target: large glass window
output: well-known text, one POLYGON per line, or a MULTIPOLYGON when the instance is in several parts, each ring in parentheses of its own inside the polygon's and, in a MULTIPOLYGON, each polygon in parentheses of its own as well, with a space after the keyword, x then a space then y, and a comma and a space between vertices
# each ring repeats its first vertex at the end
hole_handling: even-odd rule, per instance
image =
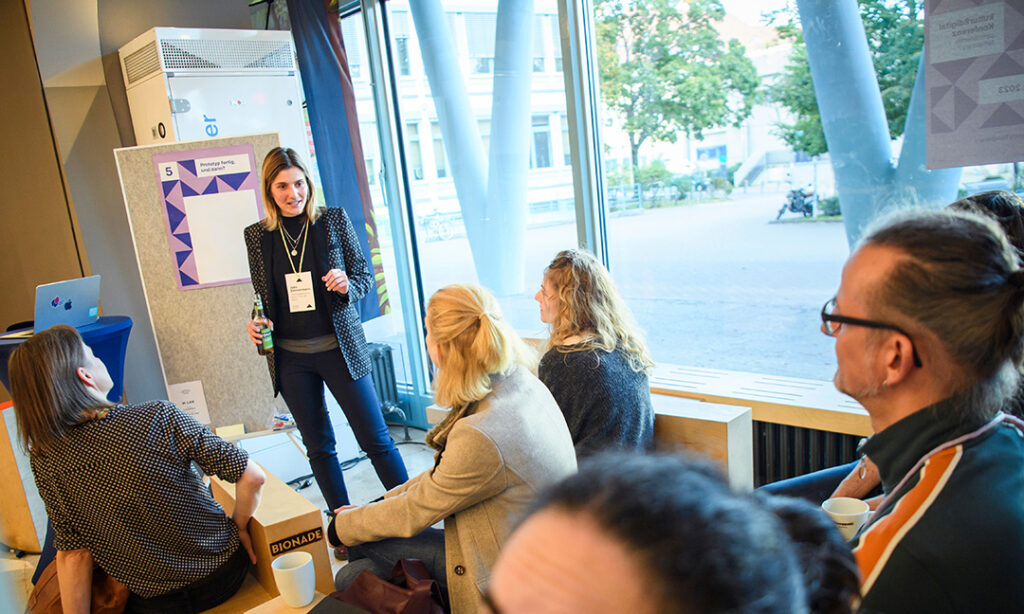
POLYGON ((358 44, 361 40, 360 33, 355 29, 361 25, 352 19, 346 19, 341 22, 343 40, 348 63, 352 79, 356 80, 360 78, 362 73, 364 61, 365 47, 358 44))
POLYGON ((567 166, 571 165, 571 154, 570 139, 568 123, 568 119, 566 114, 560 114, 561 134, 561 140, 563 159, 563 164, 567 166))
POLYGON ((832 217, 811 223, 791 212, 775 219, 790 187, 809 185, 825 198, 836 194, 827 157, 797 163, 794 153, 776 133, 775 122, 792 116, 771 101, 746 106, 784 66, 793 45, 757 17, 760 8, 694 24, 671 3, 623 3, 593 0, 600 88, 600 117, 609 258, 614 280, 647 336, 653 355, 659 362, 829 380, 834 369, 833 344, 818 332, 820 305, 836 291, 841 267, 849 251, 843 222, 832 217), (734 186, 740 168, 747 174, 734 186))
POLYGON ((471 61, 471 70, 473 74, 488 74, 493 73, 494 67, 495 41, 496 13, 467 13, 463 15, 468 55, 471 61))
POLYGON ((407 163, 414 179, 419 180, 424 179, 424 169, 422 153, 420 145, 418 123, 410 122, 406 124, 405 136, 406 138, 406 147, 407 163))
POLYGON ((399 76, 406 77, 412 74, 409 43, 409 16, 407 12, 402 12, 396 11, 393 16, 391 27, 392 38, 394 45, 396 71, 399 76))
POLYGON ((369 66, 363 60, 366 47, 362 14, 356 13, 345 17, 341 21, 345 47, 351 62, 353 58, 358 58, 362 70, 352 70, 361 141, 366 166, 380 252, 372 256, 375 261, 379 261, 384 276, 389 302, 389 310, 386 314, 365 323, 364 327, 369 341, 385 343, 392 347, 397 383, 406 384, 412 381, 408 347, 403 316, 402 295, 398 279, 399 264, 396 260, 392 237, 390 216, 384 197, 382 183, 378 174, 381 167, 379 141, 369 66))
POLYGON ((533 72, 545 72, 545 46, 546 41, 544 39, 546 32, 543 27, 544 18, 538 15, 534 18, 533 44, 532 42, 533 50, 532 68, 533 72))
MULTIPOLYGON (((837 66, 826 68, 844 74, 843 86, 877 99, 886 117, 866 112, 846 121, 847 139, 833 132, 827 143, 821 122, 831 100, 850 95, 848 88, 815 93, 808 56, 831 57, 828 52, 852 53, 839 39, 848 31, 819 15, 816 22, 838 30, 816 42, 804 40, 799 15, 782 0, 722 0, 725 14, 716 14, 714 0, 694 0, 687 4, 592 0, 599 91, 599 119, 609 261, 616 283, 647 335, 653 354, 659 362, 828 380, 835 370, 834 344, 819 333, 818 310, 837 288, 850 239, 875 211, 892 204, 919 204, 922 194, 942 194, 940 205, 982 189, 1017 189, 1021 185, 1013 164, 991 165, 930 173, 896 172, 902 164, 919 169, 907 121, 923 40, 923 8, 918 2, 860 2, 861 18, 869 55, 851 61, 869 80, 860 79, 837 66), (878 186, 876 193, 841 193, 837 173, 875 173, 873 180, 853 183, 878 186), (834 168, 828 150, 839 145, 847 162, 834 168)), ((807 3, 812 10, 824 10, 830 3, 807 3)))
POLYGON ((550 124, 548 116, 544 115, 532 117, 532 135, 530 157, 530 168, 548 168, 552 166, 551 161, 551 141, 550 124))
POLYGON ((477 123, 483 151, 484 155, 487 155, 490 149, 490 119, 479 119, 477 123))
POLYGON ((563 68, 562 63, 562 49, 561 40, 559 32, 559 23, 556 15, 549 22, 552 31, 553 45, 554 65, 556 71, 561 72, 563 68))
POLYGON ((448 164, 440 127, 439 122, 435 121, 431 123, 431 129, 433 141, 433 148, 434 160, 436 168, 436 176, 439 178, 444 178, 448 176, 448 164))
MULTIPOLYGON (((400 115, 404 118, 407 170, 415 181, 410 182, 422 287, 425 298, 444 285, 459 282, 479 282, 498 296, 507 318, 519 331, 530 336, 546 336, 534 298, 543 270, 558 250, 576 246, 572 168, 555 164, 550 119, 566 113, 563 75, 549 71, 535 72, 535 57, 545 57, 541 50, 526 58, 522 66, 512 65, 513 59, 496 56, 504 48, 516 49, 536 38, 538 23, 558 21, 554 6, 535 10, 539 18, 526 21, 528 31, 511 33, 512 40, 496 41, 497 3, 475 4, 472 12, 465 12, 466 2, 443 0, 439 4, 442 14, 420 25, 414 21, 421 8, 410 14, 410 49, 419 50, 410 80, 400 80, 396 87, 400 115), (451 66, 442 83, 431 83, 420 68, 428 56, 469 58, 465 67, 451 66), (494 105, 495 84, 529 89, 525 107, 494 105), (431 155, 418 157, 413 144, 425 140, 430 125, 431 155), (423 27, 440 27, 449 30, 424 36, 423 27), (453 87, 452 72, 462 83, 453 87)), ((393 0, 382 5, 390 13, 406 12, 409 0, 393 0)))

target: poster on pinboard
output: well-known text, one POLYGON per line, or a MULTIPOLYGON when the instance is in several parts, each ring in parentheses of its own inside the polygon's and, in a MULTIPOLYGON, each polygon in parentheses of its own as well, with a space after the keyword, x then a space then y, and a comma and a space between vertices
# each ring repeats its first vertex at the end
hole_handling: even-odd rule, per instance
POLYGON ((1024 2, 1002 0, 929 0, 925 6, 925 77, 927 109, 927 167, 933 169, 1021 161, 1024 157, 1024 2))
POLYGON ((165 387, 183 406, 195 411, 198 420, 206 421, 200 400, 205 401, 210 427, 243 424, 248 431, 263 430, 271 416, 288 411, 271 386, 266 358, 257 353, 245 329, 253 307, 253 289, 250 283, 224 283, 249 277, 242 227, 259 219, 260 167, 252 162, 261 160, 280 142, 277 134, 270 133, 123 148, 114 150, 126 212, 146 304, 146 313, 132 314, 151 322, 165 387), (189 254, 196 266, 184 274, 196 284, 182 285, 181 268, 189 263, 189 254), (230 252, 220 256, 226 261, 209 263, 208 256, 217 248, 230 252), (248 198, 246 206, 230 200, 248 198), (198 209, 210 204, 210 212, 198 209), (169 200, 176 211, 166 208, 169 200))
POLYGON ((161 208, 165 223, 172 265, 179 290, 188 290, 227 284, 248 283, 249 275, 242 230, 263 217, 259 191, 259 179, 252 145, 238 145, 157 153, 151 157, 161 190, 161 208))

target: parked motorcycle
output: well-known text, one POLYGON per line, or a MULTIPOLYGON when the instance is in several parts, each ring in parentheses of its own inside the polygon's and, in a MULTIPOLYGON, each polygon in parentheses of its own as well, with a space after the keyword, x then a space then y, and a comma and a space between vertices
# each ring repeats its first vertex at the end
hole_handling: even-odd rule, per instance
POLYGON ((812 188, 807 187, 805 188, 798 188, 788 191, 785 202, 777 214, 777 221, 787 210, 796 213, 800 213, 805 217, 812 217, 814 205, 817 201, 817 196, 812 188))

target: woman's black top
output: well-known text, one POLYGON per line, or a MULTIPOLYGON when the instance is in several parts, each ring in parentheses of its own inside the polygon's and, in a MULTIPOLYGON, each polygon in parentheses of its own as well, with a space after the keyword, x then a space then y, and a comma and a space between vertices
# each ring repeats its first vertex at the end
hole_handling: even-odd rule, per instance
MULTIPOLYGON (((317 261, 311 237, 306 237, 305 256, 299 270, 299 262, 302 251, 302 239, 299 240, 297 248, 299 255, 291 256, 286 250, 279 230, 272 239, 271 270, 272 284, 277 310, 277 318, 274 323, 274 335, 276 339, 309 339, 326 335, 331 336, 335 334, 328 305, 331 299, 322 278, 326 273, 323 263, 317 261), (291 312, 286 283, 285 275, 293 272, 292 262, 298 271, 311 271, 316 310, 299 312, 291 312)), ((293 238, 298 237, 307 218, 303 214, 291 218, 281 217, 285 229, 293 238)), ((311 224, 305 233, 313 232, 311 224)))

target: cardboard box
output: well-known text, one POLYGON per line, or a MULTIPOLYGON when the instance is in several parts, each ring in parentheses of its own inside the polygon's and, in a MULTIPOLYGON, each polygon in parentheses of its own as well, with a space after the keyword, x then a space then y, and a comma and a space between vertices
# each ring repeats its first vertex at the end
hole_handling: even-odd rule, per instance
MULTIPOLYGON (((316 590, 326 595, 335 591, 329 556, 329 548, 324 531, 323 514, 318 508, 275 476, 267 472, 261 501, 249 524, 249 531, 257 558, 255 575, 262 586, 273 597, 279 595, 271 568, 272 560, 282 554, 294 551, 306 551, 312 555, 316 576, 316 590)), ((230 516, 233 510, 235 497, 235 485, 211 475, 211 488, 214 497, 230 516)))

